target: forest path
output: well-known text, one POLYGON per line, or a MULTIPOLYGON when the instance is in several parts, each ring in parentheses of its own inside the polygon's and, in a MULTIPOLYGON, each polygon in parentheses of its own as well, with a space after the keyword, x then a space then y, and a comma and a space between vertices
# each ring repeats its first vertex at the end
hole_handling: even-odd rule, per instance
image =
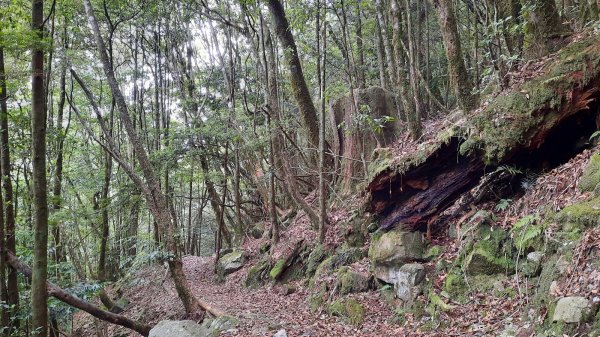
POLYGON ((360 328, 348 325, 325 313, 311 312, 308 305, 310 291, 299 282, 291 283, 298 290, 286 296, 281 285, 268 284, 258 289, 248 289, 243 285, 250 265, 248 262, 241 270, 229 275, 225 283, 215 283, 213 270, 214 258, 189 256, 184 258, 184 269, 195 295, 215 307, 241 320, 235 332, 225 334, 229 336, 273 336, 279 329, 285 329, 288 336, 384 336, 399 327, 386 324, 391 312, 382 308, 386 304, 382 304, 376 292, 356 294, 356 298, 366 306, 365 322, 360 328))

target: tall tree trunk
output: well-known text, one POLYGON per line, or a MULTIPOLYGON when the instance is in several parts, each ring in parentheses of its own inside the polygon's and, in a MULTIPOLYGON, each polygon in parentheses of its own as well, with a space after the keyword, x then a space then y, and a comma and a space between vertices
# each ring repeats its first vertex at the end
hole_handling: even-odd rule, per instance
MULTIPOLYGON (((15 231, 15 209, 12 183, 8 123, 7 95, 6 78, 3 49, 0 48, 0 166, 2 189, 4 196, 4 220, 3 224, 4 228, 4 234, 0 240, 5 240, 2 242, 8 251, 15 252, 16 248, 15 231)), ((14 318, 11 323, 13 329, 18 329, 19 323, 16 313, 19 311, 19 292, 17 276, 17 272, 14 268, 8 267, 6 277, 6 293, 2 294, 6 296, 6 301, 12 309, 10 316, 14 318)), ((5 255, 1 254, 0 258, 5 255)))
MULTIPOLYGON (((34 252, 33 269, 31 285, 31 299, 32 329, 37 337, 46 337, 48 333, 48 313, 47 302, 48 294, 46 286, 47 276, 48 216, 46 166, 46 116, 44 82, 44 54, 40 43, 35 43, 32 52, 32 117, 31 121, 32 143, 34 223, 34 252)), ((32 0, 32 9, 31 13, 32 23, 32 28, 40 42, 43 37, 43 0, 32 0)))
POLYGON ((110 183, 112 172, 112 159, 109 153, 105 151, 104 158, 104 177, 99 205, 101 214, 101 231, 100 250, 97 275, 99 281, 103 282, 107 281, 107 265, 106 261, 107 257, 109 233, 110 228, 109 223, 109 216, 108 211, 110 203, 109 195, 110 183))
MULTIPOLYGON (((57 116, 55 128, 58 139, 57 141, 55 169, 52 192, 52 211, 56 212, 60 210, 62 205, 62 191, 63 173, 64 151, 64 144, 67 130, 63 130, 64 109, 66 98, 66 59, 62 56, 61 63, 59 86, 59 96, 57 116)), ((58 223, 52 223, 52 229, 54 244, 54 260, 57 265, 65 260, 64 249, 61 244, 61 231, 58 223)), ((63 47, 66 51, 67 44, 66 39, 66 21, 63 31, 63 47)))
POLYGON ((386 71, 386 55, 384 47, 384 42, 382 34, 382 24, 379 19, 376 19, 376 26, 377 46, 378 68, 379 72, 380 84, 381 87, 387 90, 390 90, 389 84, 389 80, 386 71))
MULTIPOLYGON (((327 30, 324 23, 322 29, 323 55, 316 61, 322 64, 319 68, 321 72, 318 76, 321 78, 319 91, 320 95, 320 123, 319 166, 319 206, 320 210, 319 223, 319 243, 323 244, 325 242, 326 234, 326 210, 327 200, 326 161, 325 118, 325 109, 326 69, 326 34, 327 30)), ((362 84, 364 87, 364 69, 362 69, 362 84)), ((359 59, 362 59, 362 51, 359 49, 359 59)), ((361 69, 364 64, 365 63, 361 60, 359 66, 361 69)), ((358 14, 360 18, 360 4, 358 4, 358 14)), ((356 39, 362 40, 362 36, 356 39)), ((359 48, 362 48, 362 42, 359 48)), ((361 71, 359 68, 359 75, 361 71)), ((360 28, 360 22, 358 24, 360 28)))
POLYGON ((158 180, 147 154, 133 126, 124 97, 120 89, 112 67, 92 8, 89 0, 84 0, 84 4, 88 22, 93 34, 95 42, 111 92, 117 104, 122 124, 135 151, 138 162, 146 183, 145 198, 155 219, 161 230, 165 231, 165 245, 172 255, 168 262, 169 270, 178 295, 184 306, 187 315, 198 315, 203 318, 206 307, 192 294, 187 280, 183 271, 183 266, 174 229, 174 224, 165 194, 161 191, 158 180))
POLYGON ((415 140, 419 139, 421 135, 421 125, 417 113, 415 109, 414 100, 410 100, 411 94, 409 89, 407 86, 407 77, 406 70, 404 67, 404 54, 402 36, 402 27, 399 0, 392 0, 391 5, 391 14, 393 26, 393 41, 395 57, 397 64, 396 70, 397 72, 395 77, 396 81, 396 91, 402 104, 412 138, 415 140))
MULTIPOLYGON (((5 229, 4 202, 2 193, 0 191, 0 301, 3 303, 9 303, 6 279, 6 250, 5 229)), ((4 55, 3 48, 0 47, 0 119, 4 119, 7 114, 7 106, 6 102, 7 98, 6 89, 6 80, 4 62, 4 55)), ((10 309, 6 306, 2 306, 0 309, 0 324, 8 330, 10 327, 10 309)), ((4 171, 4 164, 2 160, 0 160, 0 171, 4 171)), ((7 337, 7 333, 1 332, 0 336, 7 337)))
POLYGON ((356 35, 357 57, 357 66, 356 64, 357 71, 357 80, 358 88, 364 88, 366 85, 365 67, 364 54, 363 42, 362 25, 362 19, 361 0, 356 1, 356 35))
MULTIPOLYGON (((290 78, 292 93, 298 105, 304 127, 306 130, 308 143, 313 149, 317 149, 319 142, 319 131, 317 113, 307 86, 300 61, 295 41, 288 21, 285 15, 284 8, 279 0, 269 0, 268 4, 276 34, 283 48, 285 58, 290 74, 290 78)), ((316 164, 316 156, 312 154, 313 164, 316 164)))
POLYGON ((392 87, 396 86, 397 82, 397 66, 394 52, 393 51, 392 38, 389 33, 388 25, 384 11, 383 4, 383 0, 376 0, 376 8, 378 25, 381 27, 381 32, 387 63, 387 69, 390 83, 392 87))
POLYGON ((413 139, 417 139, 421 136, 422 130, 421 132, 422 126, 421 118, 423 111, 419 82, 419 60, 413 28, 413 21, 411 13, 412 13, 415 6, 410 5, 414 4, 413 0, 405 0, 406 23, 407 31, 406 33, 408 42, 408 55, 409 81, 414 101, 414 114, 413 119, 409 118, 409 126, 413 139))
POLYGON ((466 69, 461 50, 460 38, 458 33, 456 20, 454 12, 453 0, 430 0, 437 11, 439 25, 441 30, 442 38, 448 62, 448 71, 451 85, 459 105, 461 109, 467 112, 475 108, 478 104, 478 100, 477 96, 471 93, 473 87, 468 75, 466 69))

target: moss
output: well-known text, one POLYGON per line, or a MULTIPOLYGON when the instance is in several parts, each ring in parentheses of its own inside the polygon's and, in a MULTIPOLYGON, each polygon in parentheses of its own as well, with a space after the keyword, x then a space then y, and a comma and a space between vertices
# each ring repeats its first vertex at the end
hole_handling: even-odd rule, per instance
POLYGON ((346 266, 358 261, 362 259, 366 256, 365 251, 360 248, 356 247, 349 247, 343 246, 338 248, 334 256, 333 263, 333 267, 334 269, 341 266, 346 266))
POLYGON ((270 278, 274 280, 278 279, 282 274, 285 269, 285 259, 279 259, 275 264, 271 270, 269 274, 270 278))
POLYGON ((563 230, 569 232, 576 231, 580 233, 585 227, 592 227, 600 225, 600 196, 588 201, 576 203, 566 207, 558 213, 556 215, 554 219, 563 225, 563 230))
POLYGON ((370 282, 369 277, 353 271, 347 267, 343 267, 338 270, 336 283, 338 291, 341 295, 368 291, 370 287, 370 282))
POLYGON ((331 315, 339 317, 345 322, 352 325, 359 326, 363 323, 365 314, 365 309, 361 303, 353 299, 338 299, 329 305, 328 311, 331 315))
POLYGON ((466 283, 463 275, 456 273, 449 273, 446 278, 443 287, 444 291, 445 291, 450 295, 452 299, 458 302, 464 302, 466 299, 466 295, 469 289, 466 283))
POLYGON ((266 278, 270 269, 270 261, 267 259, 263 259, 258 262, 252 267, 249 270, 245 282, 245 286, 249 288, 254 289, 258 288, 263 285, 266 278))
POLYGON ((434 246, 429 247, 424 255, 424 258, 429 260, 434 259, 439 256, 443 253, 443 247, 436 245, 434 246))
POLYGON ((315 312, 326 302, 327 298, 327 290, 325 286, 323 286, 316 292, 312 294, 309 298, 309 307, 312 312, 315 312))
POLYGON ((312 251, 308 257, 307 265, 306 270, 306 274, 309 278, 314 275, 320 263, 326 258, 328 253, 324 246, 319 243, 312 251))
POLYGON ((509 240, 508 233, 500 229, 489 228, 484 230, 479 240, 473 243, 470 251, 466 256, 464 263, 466 272, 473 275, 485 274, 488 275, 513 271, 514 267, 514 262, 512 259, 512 242, 509 240))
POLYGON ((424 247, 421 233, 417 232, 409 232, 398 229, 395 229, 388 232, 374 235, 369 246, 368 256, 373 263, 398 263, 411 261, 421 259, 424 252, 424 247))
POLYGON ((452 305, 448 304, 443 301, 441 297, 433 292, 429 292, 429 301, 431 305, 445 312, 453 309, 455 307, 452 305))
POLYGON ((545 73, 520 85, 515 86, 512 90, 504 93, 496 97, 472 120, 473 128, 467 141, 461 145, 460 152, 466 154, 475 151, 483 152, 485 164, 498 164, 515 148, 526 140, 543 123, 546 128, 552 127, 556 122, 557 114, 539 112, 557 108, 567 99, 569 93, 573 87, 585 87, 592 78, 596 78, 600 72, 600 39, 597 35, 574 43, 558 52, 558 60, 547 64, 545 73))
POLYGON ((590 159, 589 163, 580 179, 578 187, 585 192, 592 192, 600 182, 600 154, 594 154, 590 159))

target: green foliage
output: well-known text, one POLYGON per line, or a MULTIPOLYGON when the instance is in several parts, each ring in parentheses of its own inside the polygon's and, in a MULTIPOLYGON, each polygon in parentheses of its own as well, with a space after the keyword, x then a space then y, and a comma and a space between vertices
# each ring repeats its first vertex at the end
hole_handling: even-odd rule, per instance
POLYGON ((500 199, 496 205, 495 208, 495 210, 501 212, 505 211, 509 207, 511 202, 512 202, 512 199, 500 199))
POLYGON ((544 227, 540 220, 539 215, 535 214, 531 215, 528 215, 518 220, 513 226, 511 230, 514 240, 515 247, 521 252, 525 253, 542 248, 543 242, 542 234, 544 233, 544 227))

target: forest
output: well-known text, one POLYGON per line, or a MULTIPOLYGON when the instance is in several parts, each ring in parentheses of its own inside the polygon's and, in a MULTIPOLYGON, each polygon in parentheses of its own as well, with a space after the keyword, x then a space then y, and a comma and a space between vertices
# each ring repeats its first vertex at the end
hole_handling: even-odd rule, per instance
POLYGON ((182 337, 235 336, 600 336, 600 0, 0 0, 0 337, 119 336, 182 337))

